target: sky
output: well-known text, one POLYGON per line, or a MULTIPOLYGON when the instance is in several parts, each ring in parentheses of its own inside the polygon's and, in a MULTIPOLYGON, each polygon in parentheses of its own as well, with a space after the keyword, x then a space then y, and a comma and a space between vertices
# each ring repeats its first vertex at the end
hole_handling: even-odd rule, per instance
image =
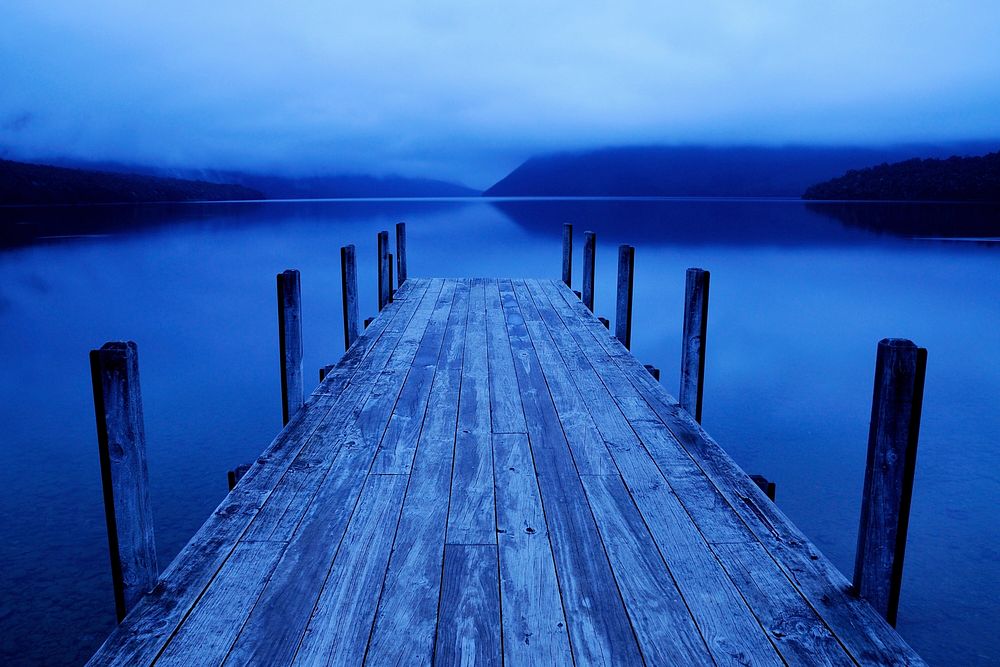
POLYGON ((0 158, 114 161, 177 168, 239 169, 296 175, 352 172, 445 178, 484 188, 534 153, 621 144, 882 144, 1000 138, 1000 4, 997 0, 727 1, 674 2, 669 0, 450 2, 215 0, 3 0, 0 4, 0 158))

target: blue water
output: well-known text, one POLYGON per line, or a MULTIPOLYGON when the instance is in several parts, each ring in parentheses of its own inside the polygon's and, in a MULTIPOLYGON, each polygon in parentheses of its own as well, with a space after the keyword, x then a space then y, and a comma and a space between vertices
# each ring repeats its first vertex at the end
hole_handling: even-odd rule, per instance
POLYGON ((265 202, 261 203, 0 211, 0 449, 0 661, 5 664, 80 663, 100 644, 114 621, 87 352, 107 340, 133 338, 139 345, 153 507, 161 568, 169 562, 226 493, 226 470, 256 456, 280 428, 274 274, 288 267, 302 270, 306 359, 309 377, 342 353, 338 247, 351 241, 358 246, 363 316, 375 314, 375 232, 407 220, 411 275, 558 277, 562 222, 598 231, 597 312, 612 317, 617 244, 637 246, 633 353, 660 368, 669 390, 677 388, 684 269, 697 265, 712 271, 704 425, 744 468, 777 481, 779 505, 843 572, 852 572, 866 445, 876 341, 885 336, 909 337, 929 350, 926 393, 898 629, 932 664, 981 665, 1000 663, 997 503, 1000 497, 1000 243, 909 239, 937 235, 941 224, 963 224, 978 238, 997 212, 958 206, 897 206, 809 207, 799 202, 693 200, 265 202), (894 234, 869 231, 872 225, 892 227, 894 234))

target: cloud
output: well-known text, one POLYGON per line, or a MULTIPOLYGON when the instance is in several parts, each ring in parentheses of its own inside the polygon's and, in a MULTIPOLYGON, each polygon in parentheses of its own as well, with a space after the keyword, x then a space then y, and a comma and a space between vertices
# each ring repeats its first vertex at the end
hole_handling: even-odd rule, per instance
POLYGON ((459 3, 455 2, 318 2, 149 0, 145 2, 53 0, 38 3, 14 0, 0 8, 0 118, 31 117, 16 133, 3 128, 3 140, 19 155, 59 155, 183 166, 267 169, 294 172, 348 170, 450 177, 483 185, 534 151, 618 143, 657 142, 833 142, 876 143, 1000 136, 1000 58, 995 57, 995 26, 1000 25, 1000 4, 992 0, 946 3, 904 1, 819 3, 810 1, 673 3, 664 1, 459 3))

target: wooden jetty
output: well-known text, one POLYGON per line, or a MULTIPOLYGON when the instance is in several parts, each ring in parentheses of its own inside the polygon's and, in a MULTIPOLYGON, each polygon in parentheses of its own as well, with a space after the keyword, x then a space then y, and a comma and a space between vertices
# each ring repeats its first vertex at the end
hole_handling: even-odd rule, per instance
MULTIPOLYGON (((805 537, 593 313, 592 268, 587 303, 576 297, 565 280, 406 279, 393 294, 385 283, 391 262, 380 239, 380 314, 361 332, 355 303, 345 312, 347 351, 297 411, 285 397, 288 424, 241 478, 178 557, 163 571, 149 593, 140 597, 89 664, 180 664, 707 665, 924 664, 887 621, 805 537)), ((915 446, 915 430, 896 424, 897 430, 875 441, 873 452, 900 434, 915 446)), ((631 285, 633 250, 622 250, 624 280, 631 285)), ((876 549, 879 532, 871 527, 865 549, 876 549)), ((871 504, 869 527, 878 525, 878 506, 871 504)), ((863 573, 878 587, 875 567, 863 573)), ((701 363, 692 359, 684 382, 701 363)), ((293 364, 282 347, 282 368, 293 364)))

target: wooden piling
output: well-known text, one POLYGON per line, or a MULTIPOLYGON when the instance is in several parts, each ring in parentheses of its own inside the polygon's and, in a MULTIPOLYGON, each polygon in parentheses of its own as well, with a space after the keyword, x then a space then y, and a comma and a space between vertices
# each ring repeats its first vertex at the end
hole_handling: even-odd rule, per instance
POLYGON ((394 271, 393 254, 389 253, 387 257, 388 271, 388 302, 392 302, 395 290, 394 283, 394 271))
POLYGON ((298 270, 287 270, 277 275, 278 317, 282 412, 283 424, 287 424, 291 418, 304 404, 303 351, 302 335, 300 274, 298 270))
POLYGON ((894 626, 897 616, 916 457, 926 367, 927 351, 904 339, 884 339, 878 344, 866 469, 853 584, 856 593, 863 597, 894 626))
POLYGON ((117 618, 120 623, 132 607, 156 585, 158 573, 151 506, 148 488, 148 471, 138 364, 137 348, 134 342, 108 342, 90 355, 102 483, 111 560, 112 580, 117 618))
POLYGON ((748 476, 760 490, 773 502, 776 498, 776 484, 762 475, 756 474, 752 474, 748 476))
POLYGON ((630 349, 633 300, 634 270, 634 247, 622 244, 619 248, 619 255, 617 285, 616 328, 615 335, 627 349, 630 349))
POLYGON ((568 287, 572 287, 572 224, 566 222, 563 226, 562 249, 562 280, 568 287))
POLYGON ((250 468, 250 464, 240 464, 233 469, 228 471, 227 475, 229 491, 232 491, 238 483, 250 468))
POLYGON ((598 317, 599 322, 607 329, 610 329, 610 321, 608 318, 602 317, 598 317))
POLYGON ((581 297, 584 304, 592 313, 594 309, 594 283, 596 263, 596 234, 591 231, 586 231, 584 235, 583 269, 581 297))
POLYGON ((378 305, 378 310, 381 311, 389 301, 389 288, 390 284, 389 273, 389 244, 387 231, 382 231, 378 233, 377 249, 377 261, 378 281, 377 285, 378 305))
POLYGON ((349 349, 359 334, 359 326, 360 316, 359 311, 356 258, 355 247, 351 244, 341 248, 341 271, 345 350, 349 349))
POLYGON ((323 366, 319 370, 319 381, 322 383, 331 370, 336 366, 331 364, 323 366))
POLYGON ((364 328, 367 329, 369 325, 373 322, 374 318, 375 317, 369 317, 364 320, 364 328))
POLYGON ((653 378, 658 381, 660 380, 660 370, 656 367, 650 364, 644 364, 644 368, 648 371, 653 378))
POLYGON ((710 272, 697 268, 689 268, 686 273, 680 387, 678 397, 680 406, 686 410, 700 423, 702 418, 703 395, 708 314, 710 272))
POLYGON ((406 240, 406 225, 404 222, 396 223, 395 232, 396 230, 396 252, 397 272, 396 272, 398 283, 400 287, 406 282, 408 274, 407 269, 406 240))

